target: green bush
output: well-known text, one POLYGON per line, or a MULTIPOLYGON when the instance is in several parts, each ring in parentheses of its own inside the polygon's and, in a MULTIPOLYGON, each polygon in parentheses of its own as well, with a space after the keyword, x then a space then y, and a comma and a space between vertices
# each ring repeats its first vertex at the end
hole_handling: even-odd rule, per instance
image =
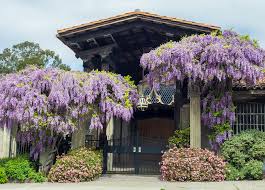
POLYGON ((236 168, 230 164, 227 164, 225 168, 226 180, 241 180, 245 178, 245 177, 244 173, 236 168))
POLYGON ((188 126, 187 128, 181 129, 175 131, 173 136, 168 139, 168 141, 169 145, 178 147, 179 148, 188 148, 190 144, 190 129, 188 126))
POLYGON ((37 173, 33 168, 28 158, 23 156, 20 156, 15 158, 9 159, 7 159, 4 164, 5 169, 7 177, 10 181, 17 182, 26 182, 24 181, 31 182, 41 182, 45 181, 45 177, 40 173, 37 173))
POLYGON ((0 167, 0 184, 4 184, 4 183, 8 182, 8 179, 4 168, 2 167, 0 167))
POLYGON ((32 172, 31 170, 28 174, 28 179, 36 183, 41 183, 45 181, 46 181, 46 179, 42 173, 38 172, 36 172, 32 170, 32 172))
POLYGON ((244 174, 246 179, 261 180, 263 177, 262 166, 263 168, 263 162, 255 160, 252 160, 246 163, 246 164, 242 169, 242 170, 244 174))
POLYGON ((101 152, 95 151, 88 149, 84 148, 80 148, 75 150, 70 151, 67 155, 60 157, 58 157, 56 163, 52 167, 48 175, 48 180, 52 182, 80 182, 89 181, 93 180, 101 175, 102 171, 102 156, 101 152))
POLYGON ((0 167, 5 167, 6 162, 15 158, 1 158, 0 161, 0 167))
POLYGON ((262 164, 265 157, 265 132, 261 132, 256 130, 249 130, 234 136, 230 139, 224 142, 221 148, 221 153, 229 164, 229 166, 226 171, 226 179, 230 180, 251 179, 262 179, 262 164), (235 173, 238 172, 238 174, 235 173))

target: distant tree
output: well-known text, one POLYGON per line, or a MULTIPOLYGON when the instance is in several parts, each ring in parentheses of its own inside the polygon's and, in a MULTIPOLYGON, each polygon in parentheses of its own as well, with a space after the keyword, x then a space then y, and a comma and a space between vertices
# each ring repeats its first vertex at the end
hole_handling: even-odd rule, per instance
POLYGON ((70 67, 64 64, 62 64, 62 60, 60 58, 55 52, 48 49, 43 49, 38 45, 40 44, 36 43, 26 41, 12 46, 12 48, 5 48, 0 54, 0 73, 10 73, 15 72, 21 70, 25 68, 29 65, 33 65, 38 67, 41 68, 49 67, 58 68, 65 70, 70 70, 70 67))

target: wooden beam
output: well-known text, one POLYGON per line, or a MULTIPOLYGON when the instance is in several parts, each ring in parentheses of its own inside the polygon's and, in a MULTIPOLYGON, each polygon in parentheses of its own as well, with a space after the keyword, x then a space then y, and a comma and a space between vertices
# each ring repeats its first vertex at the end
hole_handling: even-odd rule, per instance
POLYGON ((81 58, 82 60, 86 61, 90 60, 93 56, 98 55, 102 56, 103 57, 104 57, 110 54, 111 53, 113 48, 117 47, 117 44, 113 43, 115 44, 112 44, 104 46, 99 47, 92 49, 87 50, 78 52, 76 55, 77 58, 81 58))
POLYGON ((145 20, 137 20, 129 23, 125 23, 118 25, 111 25, 103 30, 90 31, 86 33, 77 35, 75 36, 65 36, 64 38, 64 35, 58 37, 63 38, 67 41, 72 42, 78 42, 83 41, 90 38, 95 38, 110 34, 117 33, 136 28, 148 28, 160 32, 164 35, 168 34, 175 35, 181 35, 181 36, 198 33, 210 33, 210 30, 206 30, 206 31, 198 29, 199 28, 189 27, 182 27, 179 25, 167 24, 159 22, 154 22, 153 20, 147 19, 143 19, 145 20))
POLYGON ((121 25, 111 25, 107 28, 103 29, 105 30, 100 30, 92 31, 85 33, 74 36, 65 37, 63 36, 59 38, 63 38, 67 41, 72 42, 80 42, 85 40, 89 38, 96 38, 115 33, 117 33, 125 31, 129 29, 140 27, 140 28, 144 26, 143 23, 142 23, 138 21, 134 21, 136 22, 126 23, 125 23, 121 25))

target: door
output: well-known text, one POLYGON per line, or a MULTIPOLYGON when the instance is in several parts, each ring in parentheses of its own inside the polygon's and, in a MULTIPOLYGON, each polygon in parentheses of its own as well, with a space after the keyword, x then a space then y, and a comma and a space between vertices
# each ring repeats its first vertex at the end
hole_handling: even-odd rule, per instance
POLYGON ((136 173, 145 174, 160 174, 160 169, 159 162, 161 161, 161 157, 164 151, 167 147, 168 138, 173 134, 174 130, 174 120, 167 118, 148 118, 150 119, 138 120, 137 123, 137 130, 136 145, 137 149, 135 157, 136 161, 136 173))

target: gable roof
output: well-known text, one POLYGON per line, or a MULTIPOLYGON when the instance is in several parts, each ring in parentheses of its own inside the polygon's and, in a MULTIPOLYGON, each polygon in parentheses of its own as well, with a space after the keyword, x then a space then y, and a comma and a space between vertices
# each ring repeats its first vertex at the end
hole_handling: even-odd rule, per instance
POLYGON ((100 28, 108 25, 117 24, 124 22, 126 22, 139 19, 142 20, 150 21, 159 23, 163 24, 167 24, 173 26, 179 26, 187 28, 191 28, 194 27, 198 28, 202 31, 208 32, 214 30, 218 30, 222 29, 220 27, 208 24, 195 22, 182 19, 178 18, 169 17, 165 16, 161 16, 157 14, 153 14, 151 13, 139 11, 133 11, 135 12, 130 12, 119 15, 105 19, 103 19, 78 25, 67 28, 61 29, 57 31, 59 36, 66 36, 82 32, 84 32, 100 28))

